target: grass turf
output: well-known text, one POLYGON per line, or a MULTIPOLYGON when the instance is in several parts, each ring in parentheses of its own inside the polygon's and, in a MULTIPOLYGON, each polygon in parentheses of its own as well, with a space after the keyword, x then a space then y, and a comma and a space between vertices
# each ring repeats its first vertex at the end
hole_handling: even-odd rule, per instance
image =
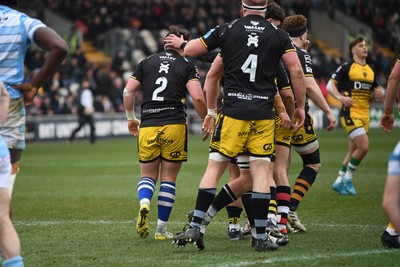
MULTIPOLYGON (((135 232, 135 219, 139 208, 136 187, 139 177, 139 165, 137 159, 136 139, 132 138, 100 140, 92 147, 87 140, 76 141, 72 146, 62 142, 28 144, 22 159, 12 201, 13 220, 21 238, 22 252, 26 266, 258 266, 262 265, 277 266, 380 266, 396 266, 400 261, 399 250, 386 250, 381 246, 380 237, 387 224, 381 205, 386 173, 388 157, 398 140, 400 129, 395 129, 389 136, 379 129, 370 131, 370 150, 353 177, 358 196, 340 196, 330 188, 347 150, 347 138, 342 128, 330 133, 318 131, 321 153, 322 167, 315 183, 299 207, 298 213, 309 232, 304 234, 290 234, 290 244, 275 252, 257 253, 250 248, 249 236, 240 241, 232 242, 227 239, 227 216, 224 210, 218 214, 208 228, 205 238, 206 250, 199 252, 190 244, 181 250, 167 241, 155 241, 153 237, 157 218, 156 197, 152 201, 151 211, 150 236, 145 240, 140 239, 135 232)), ((200 141, 200 135, 189 138, 189 161, 184 164, 178 178, 176 200, 168 228, 175 233, 181 230, 186 220, 185 214, 194 207, 199 182, 204 172, 207 160, 207 144, 200 141)), ((290 177, 291 185, 301 169, 301 160, 294 151, 290 177)), ((218 185, 222 186, 227 180, 226 172, 218 185)))

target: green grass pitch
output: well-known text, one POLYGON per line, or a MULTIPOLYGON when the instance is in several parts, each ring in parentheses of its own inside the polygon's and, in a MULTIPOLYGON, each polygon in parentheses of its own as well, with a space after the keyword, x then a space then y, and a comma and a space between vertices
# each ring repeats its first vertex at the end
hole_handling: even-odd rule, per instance
MULTIPOLYGON (((400 251, 384 249, 380 242, 380 235, 388 223, 381 207, 382 195, 385 181, 388 156, 399 139, 400 129, 396 129, 389 135, 378 129, 370 130, 370 151, 355 174, 354 181, 358 196, 340 196, 330 188, 347 149, 347 139, 343 129, 336 129, 330 133, 318 131, 321 153, 322 167, 315 183, 299 207, 298 213, 309 232, 304 234, 290 234, 290 244, 275 252, 258 253, 251 250, 249 237, 239 241, 228 241, 227 236, 227 218, 225 209, 218 214, 208 228, 205 238, 206 250, 198 252, 191 244, 180 250, 169 241, 155 241, 153 237, 157 215, 156 196, 152 202, 151 210, 150 237, 145 240, 140 239, 135 232, 135 219, 139 208, 136 188, 139 177, 139 168, 135 138, 100 140, 92 147, 87 140, 76 141, 72 146, 62 142, 28 144, 23 155, 13 197, 12 216, 22 244, 22 253, 26 266, 263 266, 398 266, 400 261, 400 251)), ((175 233, 181 231, 186 219, 185 214, 194 207, 198 185, 206 166, 208 145, 200 141, 200 136, 192 135, 189 140, 189 160, 183 166, 178 179, 176 200, 168 228, 175 233)), ((293 152, 293 162, 290 173, 291 186, 301 168, 300 158, 293 152)), ((226 172, 220 182, 220 188, 227 180, 226 172)))

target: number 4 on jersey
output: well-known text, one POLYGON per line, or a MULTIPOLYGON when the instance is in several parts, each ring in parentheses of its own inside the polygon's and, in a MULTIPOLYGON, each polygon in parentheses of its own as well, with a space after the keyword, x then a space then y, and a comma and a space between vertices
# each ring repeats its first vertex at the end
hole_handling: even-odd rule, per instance
POLYGON ((244 73, 249 73, 250 75, 249 79, 251 83, 252 82, 255 82, 256 77, 256 73, 257 67, 258 56, 254 54, 250 54, 246 60, 243 64, 241 68, 241 69, 243 72, 244 73))

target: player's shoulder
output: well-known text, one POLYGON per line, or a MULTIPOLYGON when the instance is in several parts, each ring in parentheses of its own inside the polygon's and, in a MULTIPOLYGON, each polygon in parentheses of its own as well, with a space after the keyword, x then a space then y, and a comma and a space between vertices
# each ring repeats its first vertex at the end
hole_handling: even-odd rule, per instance
POLYGON ((295 46, 296 51, 299 56, 304 56, 302 57, 306 56, 310 56, 309 52, 308 51, 297 46, 295 46))

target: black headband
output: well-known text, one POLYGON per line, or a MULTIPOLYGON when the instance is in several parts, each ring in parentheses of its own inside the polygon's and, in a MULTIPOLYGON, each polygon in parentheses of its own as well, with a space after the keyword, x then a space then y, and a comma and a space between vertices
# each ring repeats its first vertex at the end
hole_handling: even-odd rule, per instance
POLYGON ((243 9, 247 10, 258 11, 266 11, 267 9, 267 5, 261 6, 250 6, 246 5, 242 0, 242 3, 243 9))
POLYGON ((306 24, 303 28, 296 30, 286 31, 289 33, 290 37, 298 37, 302 35, 306 32, 308 31, 307 25, 306 24))

